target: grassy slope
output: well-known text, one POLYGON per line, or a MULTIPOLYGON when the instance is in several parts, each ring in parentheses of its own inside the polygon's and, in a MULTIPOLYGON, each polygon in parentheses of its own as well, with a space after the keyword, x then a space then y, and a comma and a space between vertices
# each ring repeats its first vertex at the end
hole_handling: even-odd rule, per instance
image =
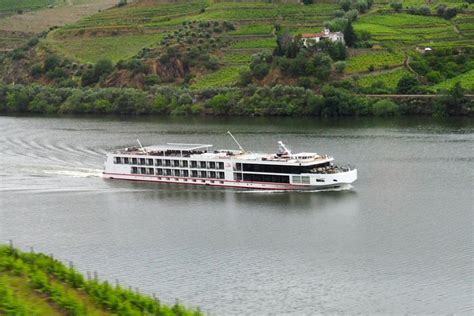
POLYGON ((169 308, 145 296, 130 291, 112 287, 104 283, 100 284, 95 281, 76 282, 81 278, 77 272, 67 268, 59 262, 41 254, 28 254, 0 245, 0 315, 69 315, 74 314, 73 310, 68 311, 63 305, 65 294, 69 301, 83 309, 80 315, 111 315, 116 313, 111 310, 114 304, 128 305, 130 309, 126 312, 118 312, 125 315, 138 315, 143 313, 136 310, 141 303, 145 305, 148 311, 155 309, 155 313, 145 312, 145 314, 176 315, 200 315, 200 312, 186 310, 180 306, 169 308), (36 285, 38 273, 45 273, 48 286, 55 289, 51 291, 36 285), (86 293, 95 293, 99 296, 94 296, 86 293), (121 302, 115 301, 120 297, 121 302), (74 287, 74 282, 79 285, 74 287))
MULTIPOLYGON (((186 21, 230 21, 236 25, 236 30, 221 34, 222 38, 229 42, 228 46, 220 51, 215 52, 219 58, 221 66, 217 73, 198 77, 205 82, 195 83, 195 86, 230 85, 238 78, 238 72, 248 66, 251 55, 257 52, 270 52, 275 45, 274 26, 276 24, 293 33, 312 32, 321 30, 323 22, 332 19, 339 8, 336 0, 315 0, 314 4, 306 6, 294 3, 282 4, 269 3, 262 1, 235 2, 229 1, 217 3, 211 0, 202 0, 180 1, 169 3, 162 0, 139 0, 124 7, 103 11, 50 33, 44 43, 48 47, 69 58, 84 63, 93 63, 106 56, 113 61, 130 58, 145 47, 166 48, 159 43, 163 36, 174 32, 186 21)), ((378 70, 390 69, 402 65, 404 60, 403 51, 413 50, 416 46, 447 47, 474 47, 474 22, 472 5, 468 10, 451 21, 434 16, 419 16, 390 12, 389 1, 377 0, 370 12, 360 16, 354 27, 358 31, 367 31, 371 33, 373 42, 392 49, 366 53, 349 58, 346 73, 353 75, 364 75, 372 64, 378 70)), ((437 3, 446 3, 459 4, 462 0, 433 0, 430 5, 433 9, 437 3)), ((403 1, 404 6, 418 6, 426 4, 424 0, 403 1)))
POLYGON ((14 12, 18 10, 33 10, 43 8, 48 6, 57 4, 60 1, 56 0, 2 0, 0 3, 0 11, 7 12, 14 12))

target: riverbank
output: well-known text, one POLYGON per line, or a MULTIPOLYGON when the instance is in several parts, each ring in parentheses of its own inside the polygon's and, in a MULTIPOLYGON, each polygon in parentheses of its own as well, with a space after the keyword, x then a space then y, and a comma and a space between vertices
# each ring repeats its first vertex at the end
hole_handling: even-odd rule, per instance
POLYGON ((453 116, 471 116, 474 112, 474 98, 470 95, 466 95, 459 85, 442 95, 411 95, 407 96, 379 95, 356 95, 341 87, 325 86, 318 95, 312 90, 296 87, 278 85, 273 87, 215 88, 196 91, 183 88, 163 87, 155 86, 145 91, 127 88, 56 88, 39 85, 0 85, 0 112, 15 113, 28 113, 119 114, 144 115, 155 114, 166 115, 251 116, 313 116, 318 117, 418 115, 453 116))
POLYGON ((72 263, 67 267, 57 259, 44 254, 31 252, 26 253, 12 247, 0 245, 0 314, 11 315, 108 315, 116 314, 123 315, 201 315, 200 311, 187 309, 177 303, 171 307, 161 304, 159 300, 125 288, 118 284, 112 285, 105 281, 99 281, 96 273, 92 276, 85 277, 73 268, 72 263))

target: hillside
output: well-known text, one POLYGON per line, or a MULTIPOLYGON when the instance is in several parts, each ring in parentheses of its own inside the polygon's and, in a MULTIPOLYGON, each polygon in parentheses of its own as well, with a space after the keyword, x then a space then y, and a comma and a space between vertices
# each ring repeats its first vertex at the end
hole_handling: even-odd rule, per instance
POLYGON ((53 27, 62 26, 68 23, 72 23, 77 21, 83 17, 97 13, 102 10, 112 7, 118 3, 114 0, 2 0, 0 3, 0 52, 7 51, 25 44, 29 38, 46 31, 53 27))
POLYGON ((171 307, 161 304, 158 300, 124 288, 117 284, 113 285, 96 279, 96 276, 89 280, 85 278, 71 267, 64 266, 61 262, 43 254, 26 253, 6 246, 0 246, 0 315, 202 315, 199 311, 188 310, 178 304, 171 307))
POLYGON ((223 1, 195 0, 187 1, 137 0, 96 13, 48 32, 44 37, 8 54, 0 67, 3 81, 7 83, 38 83, 64 87, 127 87, 145 89, 157 85, 188 87, 194 90, 229 86, 254 84, 259 86, 294 85, 318 91, 327 83, 344 87, 360 94, 431 93, 451 88, 458 82, 470 93, 474 90, 472 71, 474 67, 474 8, 471 0, 432 0, 412 0, 399 2, 363 0, 325 0, 305 1, 306 5, 297 1, 223 1), (321 32, 324 27, 350 35, 351 41, 346 49, 329 42, 304 48, 299 39, 300 34, 321 32), (294 54, 288 50, 292 43, 297 43, 294 54), (398 87, 401 79, 406 81, 406 88, 398 87), (48 59, 53 61, 53 67, 48 66, 48 59))

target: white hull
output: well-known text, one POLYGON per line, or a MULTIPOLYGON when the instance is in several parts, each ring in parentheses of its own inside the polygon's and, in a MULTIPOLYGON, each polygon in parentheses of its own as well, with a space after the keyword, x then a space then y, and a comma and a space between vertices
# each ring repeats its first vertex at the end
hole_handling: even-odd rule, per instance
MULTIPOLYGON (((104 172, 101 176, 105 179, 113 179, 134 181, 162 183, 195 185, 199 185, 245 189, 270 190, 283 190, 287 191, 292 190, 315 190, 341 187, 353 183, 357 178, 357 169, 355 169, 344 173, 332 174, 329 180, 333 180, 328 184, 314 184, 310 185, 281 183, 268 183, 258 182, 240 181, 220 179, 214 180, 208 179, 192 178, 170 177, 151 175, 136 175, 128 174, 108 173, 104 172), (336 178, 337 182, 334 181, 336 178)), ((329 176, 327 175, 319 175, 322 176, 329 176)))

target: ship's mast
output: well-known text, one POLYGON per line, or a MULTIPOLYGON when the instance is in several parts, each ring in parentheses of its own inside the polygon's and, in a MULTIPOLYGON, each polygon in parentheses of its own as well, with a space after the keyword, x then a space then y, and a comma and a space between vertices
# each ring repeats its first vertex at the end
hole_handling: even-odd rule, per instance
POLYGON ((238 141, 236 139, 229 130, 228 132, 227 130, 227 132, 234 141, 238 146, 241 151, 244 152, 245 152, 245 151, 238 141))
POLYGON ((280 147, 280 153, 289 155, 290 157, 292 154, 291 152, 282 141, 278 141, 278 143, 280 147))
POLYGON ((139 139, 137 137, 137 141, 141 149, 144 153, 147 153, 146 149, 143 147, 139 139))

